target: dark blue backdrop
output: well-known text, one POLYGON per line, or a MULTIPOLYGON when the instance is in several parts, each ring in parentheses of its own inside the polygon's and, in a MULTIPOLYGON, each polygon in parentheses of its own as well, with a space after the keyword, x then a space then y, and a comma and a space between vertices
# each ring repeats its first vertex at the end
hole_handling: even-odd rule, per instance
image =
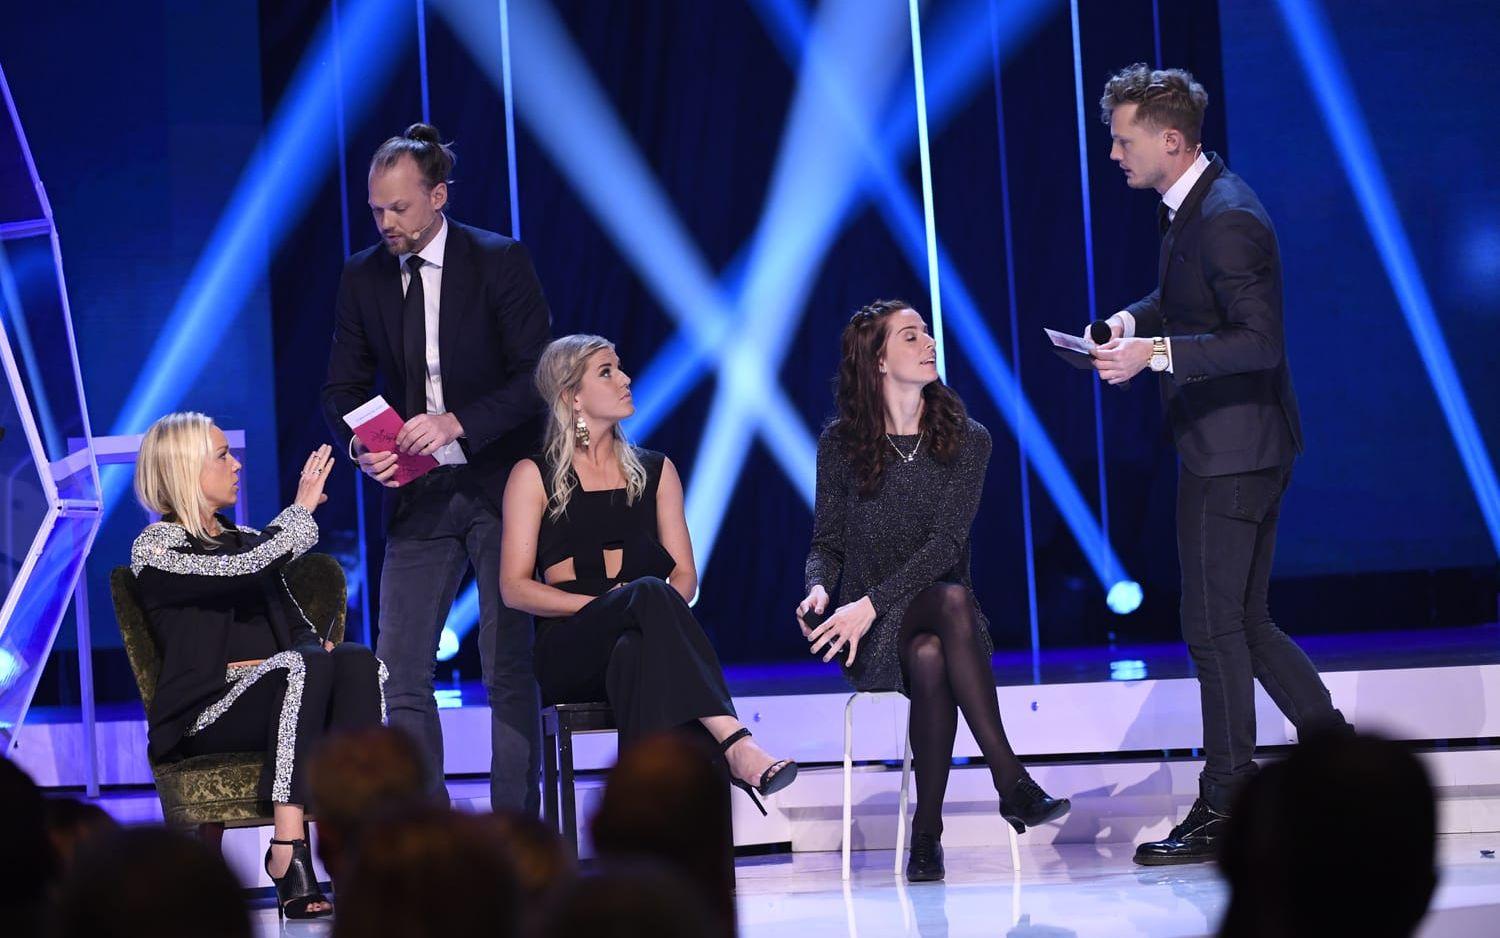
MULTIPOLYGON (((681 398, 655 412, 640 441, 672 455, 688 483, 727 493, 697 609, 726 661, 794 659, 806 654, 789 621, 810 526, 806 445, 828 414, 837 335, 850 310, 876 296, 902 295, 930 313, 906 4, 842 3, 510 0, 518 131, 509 141, 500 78, 500 4, 441 0, 268 0, 199 6, 161 1, 121 13, 106 5, 28 6, 0 51, 58 213, 95 428, 109 428, 215 227, 227 219, 235 186, 255 182, 269 220, 237 261, 256 284, 217 312, 225 325, 201 350, 212 366, 176 390, 171 406, 196 406, 252 433, 251 498, 263 517, 292 492, 279 469, 327 437, 316 409, 340 258, 372 241, 363 182, 369 151, 424 113, 458 144, 453 217, 507 233, 518 214, 561 332, 592 331, 614 338, 644 397, 653 364, 679 366, 681 398), (710 285, 730 296, 767 269, 775 286, 755 307, 733 307, 730 347, 787 342, 784 359, 732 386, 752 416, 769 413, 778 387, 796 418, 772 433, 712 414, 723 384, 712 356, 692 367, 681 325, 718 315, 710 285), (782 163, 783 140, 818 140, 818 126, 797 125, 824 74, 843 77, 825 119, 864 111, 884 178, 825 143, 782 163), (845 176, 861 182, 814 244, 765 208, 787 185, 813 220, 821 198, 845 176), (745 448, 739 472, 715 467, 703 447, 716 434, 745 448), (806 43, 812 35, 855 36, 859 46, 819 45, 829 69, 810 67, 806 43), (256 141, 286 144, 273 164, 251 165, 256 141)), ((1152 194, 1128 191, 1113 166, 1094 102, 1109 71, 1138 60, 1190 67, 1211 91, 1206 141, 1259 190, 1277 223, 1287 261, 1289 348, 1310 434, 1282 532, 1277 604, 1291 630, 1405 627, 1493 619, 1496 550, 1366 226, 1277 3, 1150 0, 1078 4, 1045 0, 933 0, 922 8, 935 216, 942 247, 948 378, 997 439, 975 541, 976 585, 1001 647, 1028 648, 1034 619, 1042 648, 1173 637, 1177 572, 1171 513, 1175 469, 1149 381, 1105 394, 1051 358, 1039 327, 1076 328, 1151 289, 1156 248, 1152 194), (1024 471, 1005 383, 1015 375, 1059 468, 1024 471), (1145 602, 1127 617, 1105 607, 1105 586, 1125 576, 1142 584, 1145 602), (1080 544, 1074 530, 1103 524, 1120 567, 1080 544)), ((1386 2, 1379 17, 1334 10, 1337 35, 1488 452, 1498 434, 1494 353, 1480 340, 1500 296, 1500 211, 1480 169, 1495 132, 1481 121, 1497 80, 1484 68, 1497 14, 1483 4, 1455 4, 1440 23, 1386 2)), ((354 572, 356 622, 371 606, 359 574, 362 543, 376 578, 381 542, 371 504, 361 538, 353 474, 346 469, 321 517, 325 542, 354 572)), ((141 520, 128 506, 107 525, 89 569, 97 609, 108 608, 102 584, 141 520)), ((99 668, 123 698, 133 693, 120 661, 99 668)), ((118 642, 104 615, 97 639, 118 642)), ((66 698, 65 674, 46 686, 66 698)))

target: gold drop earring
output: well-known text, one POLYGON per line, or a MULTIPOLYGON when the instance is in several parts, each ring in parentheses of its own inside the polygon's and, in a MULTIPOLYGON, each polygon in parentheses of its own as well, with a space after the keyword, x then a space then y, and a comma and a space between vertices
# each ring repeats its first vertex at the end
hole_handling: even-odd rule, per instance
POLYGON ((578 412, 575 428, 575 436, 576 444, 579 448, 588 449, 590 441, 590 434, 588 426, 580 412, 578 412))

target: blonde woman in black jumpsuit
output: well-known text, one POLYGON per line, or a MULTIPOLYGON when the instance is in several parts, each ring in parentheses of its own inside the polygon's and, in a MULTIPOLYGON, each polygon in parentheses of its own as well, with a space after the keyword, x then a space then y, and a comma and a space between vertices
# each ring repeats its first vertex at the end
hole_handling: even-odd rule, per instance
POLYGON ((724 754, 734 784, 751 794, 769 795, 788 786, 797 776, 797 763, 766 754, 737 717, 717 656, 687 604, 697 590, 697 576, 684 511, 682 483, 671 461, 661 454, 632 446, 618 424, 635 411, 629 383, 611 343, 597 336, 573 335, 554 340, 543 353, 537 369, 537 389, 550 410, 545 452, 517 464, 508 482, 503 505, 501 592, 507 606, 536 616, 535 668, 544 703, 608 700, 614 710, 622 748, 653 732, 685 727, 709 733, 724 754))

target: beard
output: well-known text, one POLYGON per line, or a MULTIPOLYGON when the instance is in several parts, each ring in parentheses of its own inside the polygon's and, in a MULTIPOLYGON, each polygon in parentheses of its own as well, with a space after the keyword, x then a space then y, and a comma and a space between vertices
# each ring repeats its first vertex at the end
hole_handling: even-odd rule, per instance
POLYGON ((412 253, 416 245, 415 241, 406 235, 402 234, 394 241, 382 234, 382 243, 392 256, 398 256, 405 254, 412 253))

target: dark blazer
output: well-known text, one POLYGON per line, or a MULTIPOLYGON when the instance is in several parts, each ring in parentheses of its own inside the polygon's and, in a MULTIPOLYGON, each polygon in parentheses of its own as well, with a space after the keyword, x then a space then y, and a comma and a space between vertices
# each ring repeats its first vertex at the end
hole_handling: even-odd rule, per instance
POLYGON ((316 544, 319 530, 310 513, 296 505, 283 510, 263 531, 235 525, 220 515, 219 524, 233 536, 218 544, 198 541, 179 525, 161 520, 145 528, 131 547, 131 566, 136 578, 136 594, 163 660, 156 693, 148 718, 148 754, 154 762, 168 756, 200 712, 224 695, 229 633, 235 623, 265 623, 279 652, 292 649, 317 651, 330 623, 311 623, 291 592, 282 571, 289 562, 316 544))
MULTIPOLYGON (((537 450, 542 430, 542 405, 533 388, 534 369, 550 336, 550 314, 528 253, 522 243, 495 233, 457 223, 449 217, 440 296, 439 351, 444 403, 465 429, 460 444, 484 492, 498 510, 510 465, 537 450)), ((378 377, 390 405, 408 420, 418 411, 412 402, 426 399, 421 390, 406 388, 402 317, 403 295, 398 259, 379 243, 347 259, 338 290, 332 348, 321 400, 324 417, 335 437, 347 447, 352 433, 341 417, 374 396, 378 377)), ((397 490, 386 489, 386 518, 389 523, 397 490)))
POLYGON ((1173 373, 1163 373, 1160 385, 1169 425, 1184 467, 1198 476, 1218 476, 1290 464, 1303 447, 1300 417, 1285 351, 1281 260, 1273 226, 1257 195, 1215 155, 1188 195, 1163 238, 1159 256, 1158 289, 1127 308, 1136 319, 1136 336, 1171 336, 1173 373))

